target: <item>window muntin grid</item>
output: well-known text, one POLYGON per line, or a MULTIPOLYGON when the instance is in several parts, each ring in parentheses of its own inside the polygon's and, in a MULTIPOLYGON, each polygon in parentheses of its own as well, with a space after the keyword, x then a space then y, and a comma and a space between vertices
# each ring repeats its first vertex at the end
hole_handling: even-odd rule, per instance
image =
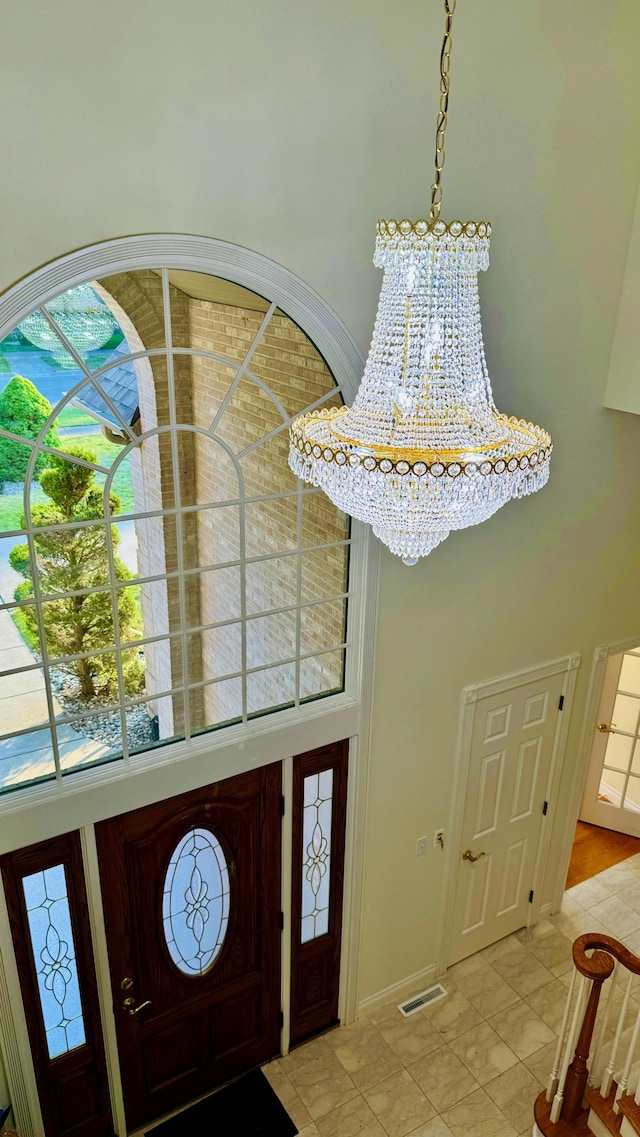
MULTIPOLYGON (((42 657, 16 666, 0 667, 0 689, 39 672, 40 713, 0 735, 0 790, 29 782, 24 740, 38 741, 38 779, 133 753, 325 695, 343 690, 349 536, 348 521, 316 492, 297 483, 286 466, 287 432, 290 415, 301 410, 299 390, 286 399, 286 373, 271 374, 275 392, 271 392, 263 338, 268 330, 282 334, 285 315, 264 301, 256 334, 240 360, 238 352, 205 350, 201 341, 171 340, 176 321, 171 302, 175 290, 166 270, 158 274, 162 296, 162 321, 144 346, 128 328, 128 351, 112 352, 103 365, 83 358, 60 333, 61 347, 82 374, 74 385, 66 372, 67 394, 56 402, 37 439, 21 439, 34 469, 39 452, 54 456, 60 449, 42 442, 49 430, 85 393, 102 400, 125 444, 113 461, 111 455, 88 462, 77 455, 69 465, 93 470, 102 488, 103 505, 126 464, 132 467, 146 446, 152 461, 154 447, 166 485, 162 502, 152 500, 153 479, 143 486, 143 496, 115 514, 49 524, 34 511, 36 488, 26 479, 21 503, 25 521, 3 527, 0 545, 26 543, 33 561, 37 540, 78 530, 103 534, 110 571, 108 583, 64 590, 33 581, 33 595, 17 600, 1 591, 0 619, 32 612, 42 618, 63 600, 74 605, 98 595, 114 609, 122 597, 135 591, 152 599, 140 630, 125 629, 121 637, 113 619, 113 643, 76 652, 42 650, 42 657), (117 369, 128 363, 136 369, 138 386, 155 382, 154 366, 161 371, 168 400, 158 410, 153 429, 137 434, 108 392, 117 356, 117 369), (111 661, 112 689, 91 711, 76 712, 59 702, 56 671, 84 659, 93 663, 111 661), (173 554, 148 565, 141 556, 132 581, 118 580, 115 565, 118 551, 111 524, 119 536, 135 528, 175 536, 173 554), (186 364, 214 366, 228 384, 205 427, 201 406, 186 422, 180 402, 186 364), (193 648, 209 629, 241 628, 240 666, 198 670, 193 648), (319 644, 305 642, 304 610, 332 598, 343 611, 343 625, 319 644), (199 497, 173 474, 183 468, 186 450, 196 463, 204 464, 215 453, 220 476, 199 497), (132 708, 153 709, 154 701, 168 722, 147 745, 139 745, 127 721, 132 708), (78 758, 77 730, 87 719, 113 722, 113 743, 90 747, 91 757, 78 758), (287 641, 282 650, 250 658, 260 621, 274 625, 279 615, 287 625, 287 641), (234 587, 226 586, 226 606, 218 604, 208 620, 199 617, 193 593, 199 589, 213 593, 225 574, 234 576, 234 587), (247 435, 234 438, 233 423, 239 423, 250 394, 261 410, 270 405, 261 430, 254 421, 247 435), (138 692, 129 690, 124 664, 137 653, 147 659, 145 686, 138 692), (208 526, 218 533, 214 556, 200 551, 196 530, 208 526), (149 659, 155 652, 165 663, 155 669, 153 692, 149 691, 149 659), (216 526, 217 518, 226 518, 234 532, 233 542, 216 526), (21 754, 17 781, 14 754, 21 754), (49 731, 49 750, 40 744, 49 731), (326 585, 333 571, 336 586, 326 585)), ((296 326, 288 321, 326 385, 306 406, 330 405, 343 400, 322 359, 296 326)), ((103 295, 109 291, 106 280, 95 286, 103 295)))

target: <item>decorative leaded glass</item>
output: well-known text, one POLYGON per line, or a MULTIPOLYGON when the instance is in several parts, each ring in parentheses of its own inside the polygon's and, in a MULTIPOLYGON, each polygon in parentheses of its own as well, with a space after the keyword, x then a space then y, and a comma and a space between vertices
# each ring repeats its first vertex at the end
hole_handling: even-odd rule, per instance
POLYGON ((221 844, 211 831, 193 827, 180 841, 172 854, 165 878, 163 892, 163 929, 170 957, 178 969, 185 975, 202 975, 210 969, 222 948, 228 925, 230 901, 229 874, 226 860, 221 844))
POLYGON ((328 932, 329 914, 333 777, 333 768, 304 778, 302 896, 301 942, 305 943, 328 932))
POLYGON ((25 877, 22 881, 44 1025, 49 1056, 52 1059, 85 1043, 86 1039, 81 1003, 64 865, 61 864, 25 877))

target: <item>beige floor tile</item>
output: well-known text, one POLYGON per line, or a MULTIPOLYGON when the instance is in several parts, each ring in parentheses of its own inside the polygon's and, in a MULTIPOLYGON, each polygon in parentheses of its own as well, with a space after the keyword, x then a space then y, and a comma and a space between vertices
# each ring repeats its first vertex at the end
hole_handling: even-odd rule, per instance
POLYGON ((397 1020, 386 1020, 378 1025, 379 1032, 389 1046, 405 1065, 414 1061, 442 1045, 442 1038, 428 1017, 419 1012, 405 1019, 398 1011, 397 1020))
POLYGON ((297 1094, 286 1102, 281 1099, 284 1106, 291 1119, 299 1130, 311 1124, 311 1118, 308 1111, 297 1094))
POLYGON ((520 1062, 517 1066, 485 1085, 485 1090, 519 1133, 528 1126, 531 1132, 534 1119, 533 1111, 535 1100, 543 1087, 539 1080, 520 1062))
POLYGON ((440 1116, 436 1116, 432 1120, 412 1131, 409 1137, 453 1137, 452 1132, 440 1116))
POLYGON ((522 1001, 492 1017, 488 1021, 493 1028, 521 1060, 554 1040, 555 1036, 554 1032, 532 1009, 527 1003, 522 1001))
POLYGON ((311 1125, 304 1127, 299 1133, 298 1137, 321 1137, 319 1131, 315 1125, 311 1123, 311 1125))
POLYGON ((556 979, 535 991, 524 1000, 546 1024, 552 1030, 556 1033, 560 1030, 567 996, 567 989, 560 979, 556 979))
POLYGON ((476 1080, 481 1085, 507 1070, 519 1061, 517 1057, 505 1042, 488 1023, 484 1023, 467 1032, 451 1043, 451 1048, 464 1063, 476 1080))
POLYGON ((449 981, 455 983, 460 976, 468 975, 483 968, 486 962, 480 952, 473 955, 469 956, 448 968, 446 974, 444 981, 445 987, 449 981))
POLYGON ((335 1047, 333 1052, 359 1089, 364 1090, 401 1069, 404 1063, 385 1041, 377 1027, 371 1024, 367 1030, 363 1030, 340 1045, 335 1047))
POLYGON ((482 1016, 486 1018, 512 1004, 519 998, 516 992, 491 965, 487 964, 486 968, 460 978, 456 984, 469 1001, 482 1016))
POLYGON ((436 1111, 407 1070, 403 1070, 384 1080, 365 1092, 364 1096, 369 1106, 384 1128, 389 1137, 405 1137, 414 1131, 417 1126, 425 1123, 433 1118, 436 1111))
POLYGON ((481 951, 479 955, 484 959, 491 963, 513 953, 518 951, 521 946, 519 941, 515 935, 509 935, 497 941, 481 951))
POLYGON ((520 997, 524 997, 553 979, 552 973, 527 949, 517 943, 517 949, 495 960, 493 965, 498 974, 510 984, 520 997))
POLYGON ((640 912, 640 880, 635 877, 630 877, 628 881, 611 890, 616 896, 635 910, 640 912))
MULTIPOLYGON (((352 1041, 356 1040, 361 1034, 365 1034, 376 1028, 375 1025, 370 1017, 364 1017, 355 1021, 347 1026, 341 1025, 322 1036, 326 1041, 329 1048, 335 1051, 337 1047, 348 1044, 352 1041)), ((396 1015, 401 1018, 400 1013, 396 1010, 396 1015)))
POLYGON ((357 1097, 339 1107, 317 1121, 317 1126, 322 1137, 386 1137, 385 1131, 362 1096, 357 1097))
POLYGON ((546 1085, 550 1074, 554 1066, 557 1043, 557 1039, 524 1059, 524 1063, 529 1070, 534 1074, 543 1085, 546 1085))
MULTIPOLYGON (((398 1016, 402 1017, 398 1009, 398 1004, 401 1000, 398 999, 380 1006, 369 1012, 368 1019, 376 1025, 386 1021, 395 1019, 398 1016)), ((408 994, 407 998, 411 997, 408 994)))
POLYGON ((519 1130, 515 1128, 483 1089, 479 1089, 445 1112, 443 1118, 450 1129, 454 1137, 518 1137, 519 1130))
MULTIPOLYGON (((354 1083, 333 1052, 324 1053, 289 1072, 289 1077, 300 1099, 314 1122, 359 1094, 354 1083)), ((284 1065, 288 1059, 282 1059, 284 1065)))
POLYGON ((529 928, 522 929, 514 935, 525 947, 529 945, 533 942, 542 938, 549 934, 554 932, 554 926, 549 919, 544 919, 529 928))
POLYGON ((462 992, 454 988, 449 992, 448 996, 432 1006, 425 1009, 422 1013, 445 1040, 450 1041, 483 1021, 483 1017, 462 992))
POLYGON ((275 1060, 262 1067, 262 1071, 282 1103, 286 1105, 289 1100, 296 1096, 296 1092, 290 1080, 284 1071, 280 1060, 275 1060))
POLYGON ((328 1041, 329 1034, 325 1034, 313 1039, 294 1049, 288 1054, 280 1060, 282 1064, 283 1071, 289 1075, 295 1070, 305 1065, 320 1055, 332 1053, 328 1041))
POLYGON ((420 1088, 426 1095, 437 1111, 441 1113, 449 1107, 478 1088, 478 1084, 466 1067, 447 1044, 436 1051, 408 1067, 410 1073, 420 1088))
POLYGON ((599 874, 582 882, 567 890, 565 895, 579 904, 582 908, 589 909, 608 897, 611 893, 610 887, 602 880, 599 874))
POLYGON ((551 933, 540 939, 532 939, 528 946, 532 954, 557 977, 571 970, 573 966, 570 944, 564 936, 558 932, 551 925, 551 933))
POLYGON ((590 914, 600 921, 610 930, 608 934, 620 939, 640 929, 640 913, 617 896, 612 895, 590 908, 590 914))

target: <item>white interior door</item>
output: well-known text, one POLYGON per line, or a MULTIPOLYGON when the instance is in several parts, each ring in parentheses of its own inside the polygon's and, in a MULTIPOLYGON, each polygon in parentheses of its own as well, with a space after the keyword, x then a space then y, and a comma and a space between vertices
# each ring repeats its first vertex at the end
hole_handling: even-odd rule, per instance
POLYGON ((589 770, 580 815, 581 820, 631 835, 640 836, 640 647, 608 658, 594 735, 589 770))
POLYGON ((453 963, 485 947, 527 923, 550 771, 559 723, 560 705, 565 675, 558 673, 476 700, 454 897, 453 927, 449 963, 453 963))

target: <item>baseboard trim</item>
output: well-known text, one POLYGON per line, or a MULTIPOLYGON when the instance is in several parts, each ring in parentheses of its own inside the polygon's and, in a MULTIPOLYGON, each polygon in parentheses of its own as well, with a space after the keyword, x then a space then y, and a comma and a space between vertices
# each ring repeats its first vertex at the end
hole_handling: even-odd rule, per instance
POLYGON ((545 904, 539 906, 538 913, 538 918, 537 923, 545 919, 549 919, 554 913, 554 910, 552 902, 548 902, 545 904))
POLYGON ((429 986, 430 982, 435 979, 437 967, 435 962, 427 967, 359 1002, 356 1011, 356 1018, 362 1018, 377 1008, 389 1002, 395 1001, 400 1002, 406 997, 429 986))

